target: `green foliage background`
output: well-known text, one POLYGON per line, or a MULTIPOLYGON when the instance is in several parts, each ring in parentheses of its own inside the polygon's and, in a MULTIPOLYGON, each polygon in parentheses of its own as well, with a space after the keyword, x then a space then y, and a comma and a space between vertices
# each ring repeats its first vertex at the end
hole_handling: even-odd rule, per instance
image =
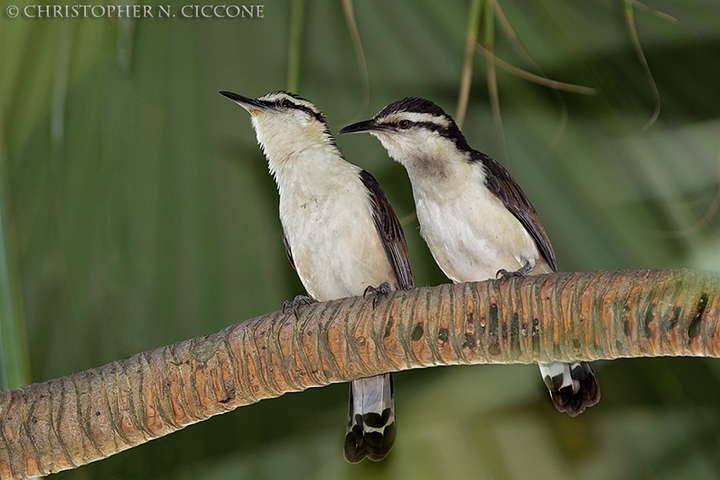
MULTIPOLYGON (((179 16, 183 2, 169 1, 177 17, 169 19, 11 19, 5 11, 11 3, 23 9, 29 0, 0 0, 0 204, 2 248, 0 254, 0 355, 4 386, 46 380, 129 356, 137 352, 207 333, 274 309, 303 290, 282 252, 275 188, 244 111, 216 93, 223 89, 255 97, 297 81, 297 92, 317 104, 327 115, 331 130, 371 116, 390 101, 412 94, 427 97, 456 113, 471 4, 457 1, 408 0, 355 2, 353 8, 367 67, 364 78, 341 2, 269 0, 262 19, 193 19, 179 16)), ((499 68, 494 81, 482 52, 476 53, 464 131, 471 145, 502 160, 520 182, 542 216, 562 270, 687 267, 720 271, 720 223, 718 219, 720 150, 720 2, 709 0, 628 2, 588 0, 498 0, 493 17, 484 6, 478 37, 504 61, 540 76, 597 89, 594 96, 551 90, 499 68), (500 115, 494 115, 488 85, 497 82, 500 115), (627 20, 633 22, 649 71, 644 69, 627 20), (505 17, 526 50, 519 49, 500 18, 505 17), (656 122, 647 124, 658 105, 652 86, 656 84, 661 108, 656 122)), ((107 459, 57 476, 70 479, 363 478, 587 478, 717 478, 720 474, 720 362, 701 359, 639 359, 597 363, 603 394, 601 403, 574 420, 554 411, 535 366, 459 367, 400 373, 396 378, 399 433, 395 451, 381 464, 347 465, 341 453, 348 387, 337 384, 245 407, 107 459)), ((375 173, 405 225, 417 285, 446 283, 418 234, 409 184, 402 168, 389 160, 377 141, 366 135, 337 138, 348 159, 375 173)))

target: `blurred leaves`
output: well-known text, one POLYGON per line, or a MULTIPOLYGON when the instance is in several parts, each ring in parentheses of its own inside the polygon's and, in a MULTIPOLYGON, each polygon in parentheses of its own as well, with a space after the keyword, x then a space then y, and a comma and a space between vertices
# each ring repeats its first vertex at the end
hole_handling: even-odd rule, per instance
POLYGON ((20 275, 15 222, 12 213, 11 197, 8 192, 8 178, 4 150, 4 146, 0 136, 0 389, 8 389, 22 386, 31 382, 30 363, 22 297, 22 284, 20 275))
MULTIPOLYGON (((326 112, 331 130, 374 114, 387 103, 407 95, 425 95, 453 113, 460 95, 471 2, 430 1, 356 2, 275 1, 264 5, 264 18, 226 19, 182 18, 179 3, 172 3, 175 18, 111 19, 11 19, 4 14, 0 16, 0 144, 11 216, 2 226, 16 229, 20 272, 11 274, 22 290, 34 380, 43 380, 108 362, 148 348, 218 330, 228 324, 274 309, 303 290, 284 256, 277 217, 277 194, 245 112, 216 94, 223 89, 254 97, 291 85, 326 112), (348 30, 347 3, 352 4, 358 39, 348 30)), ((714 1, 487 1, 477 38, 485 38, 488 22, 494 22, 492 41, 498 68, 490 78, 482 50, 472 66, 464 131, 471 145, 503 160, 537 207, 553 242, 561 270, 681 267, 720 270, 720 243, 717 210, 719 151, 720 5, 714 1), (501 61, 541 77, 596 89, 594 96, 555 91, 502 68, 501 61), (497 111, 493 117, 488 84, 497 83, 497 111), (658 94, 662 107, 656 122, 642 131, 656 110, 658 94), (505 139, 496 133, 500 117, 505 139)), ((382 464, 346 465, 340 452, 347 397, 346 385, 295 394, 247 407, 81 469, 60 474, 64 478, 469 478, 716 478, 720 472, 720 402, 717 364, 692 358, 601 363, 602 402, 574 420, 554 412, 534 366, 494 366, 409 372, 396 377, 400 432, 394 453, 382 464)), ((411 189, 403 171, 371 137, 351 136, 337 139, 349 160, 370 170, 381 182, 401 219, 413 213, 411 189)), ((412 221, 405 226, 417 285, 446 282, 434 264, 412 221)))

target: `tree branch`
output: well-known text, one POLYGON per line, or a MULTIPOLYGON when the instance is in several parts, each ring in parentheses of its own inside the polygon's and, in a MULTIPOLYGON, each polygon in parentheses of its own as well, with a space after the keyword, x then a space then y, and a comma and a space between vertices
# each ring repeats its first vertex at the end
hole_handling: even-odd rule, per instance
POLYGON ((393 293, 375 306, 359 297, 304 306, 296 314, 275 312, 228 327, 218 333, 181 342, 69 376, 0 393, 0 479, 15 479, 55 472, 98 460, 234 408, 290 392, 387 372, 442 365, 494 363, 523 363, 672 355, 717 356, 720 349, 720 274, 689 271, 637 270, 613 272, 566 273, 425 288, 393 293))

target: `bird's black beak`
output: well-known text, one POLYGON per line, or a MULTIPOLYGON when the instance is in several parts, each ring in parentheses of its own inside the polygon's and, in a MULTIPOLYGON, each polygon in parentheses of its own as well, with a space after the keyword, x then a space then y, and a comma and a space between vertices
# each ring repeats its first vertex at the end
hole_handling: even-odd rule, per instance
POLYGON ((226 91, 220 91, 219 93, 229 99, 241 106, 245 109, 251 114, 255 111, 263 111, 267 109, 267 106, 266 106, 254 99, 250 98, 234 93, 226 91))
POLYGON ((347 134, 368 132, 377 131, 383 131, 384 128, 376 124, 374 119, 368 120, 349 125, 339 130, 338 134, 347 134))

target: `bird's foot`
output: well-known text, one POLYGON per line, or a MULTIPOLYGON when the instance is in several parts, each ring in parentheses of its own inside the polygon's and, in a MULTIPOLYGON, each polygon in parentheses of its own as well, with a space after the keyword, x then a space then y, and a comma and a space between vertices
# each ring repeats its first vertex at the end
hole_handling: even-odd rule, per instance
POLYGON ((528 260, 523 267, 515 271, 508 271, 504 269, 500 269, 496 274, 496 279, 505 279, 513 277, 522 277, 526 275, 534 268, 534 264, 528 260))
POLYGON ((297 318, 299 309, 304 306, 310 305, 318 301, 308 296, 302 295, 298 295, 291 301, 285 301, 282 306, 282 311, 284 314, 291 313, 297 318))
POLYGON ((368 286, 365 290, 363 294, 363 298, 368 299, 370 296, 372 299, 372 304, 374 309, 381 296, 387 296, 392 290, 392 289, 388 282, 382 282, 378 287, 368 286))

